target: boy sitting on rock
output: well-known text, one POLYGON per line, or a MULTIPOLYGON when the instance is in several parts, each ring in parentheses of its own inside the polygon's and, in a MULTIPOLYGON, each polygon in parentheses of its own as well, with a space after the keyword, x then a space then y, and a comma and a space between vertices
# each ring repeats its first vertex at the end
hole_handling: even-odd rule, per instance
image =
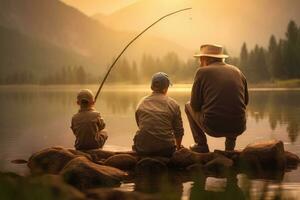
POLYGON ((78 150, 86 150, 93 149, 102 148, 108 137, 106 131, 104 130, 105 126, 104 121, 99 112, 95 110, 94 105, 94 97, 93 92, 87 89, 83 89, 78 93, 77 98, 77 103, 80 107, 79 111, 72 117, 71 128, 75 136, 76 136, 75 147, 78 150))
POLYGON ((134 140, 133 150, 137 152, 137 154, 144 156, 156 156, 171 157, 175 150, 182 148, 181 143, 184 132, 180 108, 178 104, 174 99, 170 98, 167 94, 170 83, 171 84, 167 73, 159 72, 153 75, 152 79, 151 88, 153 93, 143 98, 137 107, 135 115, 138 128, 134 140))

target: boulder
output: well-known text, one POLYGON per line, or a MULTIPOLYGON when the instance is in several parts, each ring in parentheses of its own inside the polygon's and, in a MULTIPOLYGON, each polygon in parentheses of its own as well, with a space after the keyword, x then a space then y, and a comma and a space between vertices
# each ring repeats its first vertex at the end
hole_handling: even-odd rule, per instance
POLYGON ((189 150, 185 148, 184 148, 175 152, 171 158, 171 165, 175 167, 184 168, 188 166, 196 163, 197 161, 197 157, 196 153, 189 150))
POLYGON ((88 159, 92 161, 93 161, 93 157, 89 154, 82 151, 77 150, 73 149, 67 149, 68 151, 75 155, 80 156, 86 157, 88 159))
POLYGON ((109 158, 110 157, 117 154, 115 153, 117 152, 108 151, 100 149, 95 149, 91 150, 87 150, 81 151, 88 154, 92 157, 93 161, 98 161, 109 158))
POLYGON ((242 163, 242 167, 247 168, 247 170, 251 170, 255 173, 258 172, 267 171, 274 170, 272 171, 284 170, 285 168, 285 155, 283 143, 282 141, 274 140, 269 140, 271 141, 262 142, 258 142, 248 145, 242 152, 240 156, 240 159, 242 163))
POLYGON ((232 160, 226 157, 221 154, 215 154, 215 158, 205 164, 203 168, 205 171, 216 176, 222 176, 227 175, 227 174, 234 164, 232 160))
POLYGON ((235 170, 239 170, 238 169, 240 163, 240 160, 241 150, 228 151, 216 150, 214 152, 215 155, 222 155, 226 157, 227 158, 231 159, 233 162, 233 167, 235 170))
POLYGON ((192 175, 196 174, 203 173, 203 168, 205 167, 201 164, 196 163, 196 164, 189 165, 186 169, 188 173, 190 173, 192 175))
POLYGON ((170 158, 168 157, 155 156, 151 156, 151 158, 159 161, 167 165, 170 163, 170 158))
POLYGON ((104 161, 95 161, 93 162, 99 165, 104 165, 104 161))
POLYGON ((300 162, 300 158, 297 155, 287 151, 285 151, 285 153, 286 165, 289 170, 292 169, 296 169, 298 166, 300 162))
POLYGON ((149 177, 150 176, 159 176, 168 172, 168 168, 167 165, 160 161, 152 158, 142 158, 137 164, 135 168, 135 172, 137 176, 149 177))
POLYGON ((159 198, 157 196, 153 195, 145 194, 138 192, 127 192, 114 189, 101 188, 97 189, 92 189, 87 191, 87 197, 92 200, 106 200, 110 199, 119 200, 159 200, 159 198))
POLYGON ((42 174, 46 173, 53 174, 58 174, 65 165, 71 160, 77 157, 77 156, 73 154, 69 151, 66 149, 58 147, 51 147, 53 148, 48 148, 35 153, 30 157, 27 164, 32 174, 42 174))
POLYGON ((20 193, 22 190, 22 183, 24 182, 24 178, 14 173, 9 172, 9 173, 0 172, 0 199, 7 200, 11 200, 20 199, 22 198, 17 198, 21 196, 20 193))
POLYGON ((128 154, 132 156, 137 157, 138 156, 136 151, 116 151, 115 154, 128 154))
POLYGON ((112 156, 105 160, 104 164, 110 166, 120 169, 125 170, 134 170, 134 168, 137 162, 137 159, 134 157, 128 154, 120 154, 112 156))
POLYGON ((228 158, 233 160, 239 157, 241 153, 241 151, 239 150, 228 151, 218 150, 214 150, 215 155, 216 154, 220 154, 228 158))
POLYGON ((60 176, 56 175, 49 175, 51 174, 41 176, 29 177, 22 177, 12 173, 0 173, 0 199, 10 200, 14 200, 18 199, 23 200, 30 200, 35 199, 44 200, 53 199, 76 200, 85 200, 85 195, 73 187, 63 182, 60 176))
POLYGON ((94 163, 84 157, 79 157, 70 161, 63 169, 60 173, 63 177, 66 182, 80 189, 87 189, 102 186, 116 186, 120 185, 121 180, 123 180, 128 174, 116 168, 108 166, 100 165, 94 163))
POLYGON ((219 165, 226 168, 229 168, 233 166, 233 161, 230 159, 220 154, 218 155, 216 155, 214 159, 205 164, 205 167, 213 166, 215 164, 219 165))
POLYGON ((86 199, 85 194, 84 194, 72 186, 65 183, 60 176, 56 175, 52 175, 48 174, 49 175, 42 175, 44 176, 30 178, 28 181, 27 188, 26 189, 29 194, 29 195, 33 197, 33 199, 45 199, 46 196, 49 199, 54 199, 75 200, 82 200, 86 199))
POLYGON ((184 148, 175 152, 171 158, 170 163, 173 167, 178 168, 185 168, 190 165, 197 163, 205 164, 206 163, 214 158, 214 154, 212 153, 197 153, 185 148, 184 148))

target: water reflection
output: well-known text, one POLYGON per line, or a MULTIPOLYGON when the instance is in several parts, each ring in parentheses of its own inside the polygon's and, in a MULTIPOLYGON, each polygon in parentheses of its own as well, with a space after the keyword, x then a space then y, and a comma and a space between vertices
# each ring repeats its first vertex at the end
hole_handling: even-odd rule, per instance
POLYGON ((226 178, 226 180, 219 180, 225 182, 225 186, 221 187, 217 187, 215 182, 210 185, 209 186, 208 177, 200 177, 194 181, 194 182, 191 188, 190 196, 190 200, 206 199, 225 200, 241 200, 248 199, 250 198, 246 198, 246 195, 238 185, 238 181, 237 177, 234 176, 226 178))
POLYGON ((250 94, 251 101, 248 107, 248 114, 258 122, 263 119, 267 118, 269 121, 270 129, 275 130, 278 125, 286 124, 287 126, 286 130, 289 138, 292 143, 296 141, 299 134, 300 128, 300 91, 263 91, 265 92, 258 91, 252 91, 250 94))
MULTIPOLYGON (((3 132, 3 127, 9 128, 13 126, 21 127, 20 124, 33 124, 39 121, 37 113, 44 112, 43 120, 53 120, 54 110, 59 110, 63 113, 74 113, 77 109, 75 102, 75 98, 77 89, 70 90, 67 88, 62 88, 58 90, 45 88, 33 89, 27 88, 23 89, 17 88, 1 88, 0 93, 0 105, 2 105, 2 111, 0 125, 3 132)), ((286 125, 286 131, 290 140, 293 144, 297 139, 300 131, 300 91, 250 91, 250 103, 248 107, 248 117, 253 118, 257 124, 267 118, 269 125, 269 129, 273 131, 279 126, 286 125)), ((141 98, 149 93, 149 90, 137 92, 115 91, 108 91, 103 93, 96 106, 103 114, 124 115, 133 114, 136 106, 141 98)), ((189 98, 190 92, 174 92, 170 91, 169 95, 177 100, 182 107, 189 98)), ((59 115, 60 113, 55 114, 59 115)))
POLYGON ((187 174, 184 172, 178 172, 176 173, 172 172, 168 175, 162 176, 155 176, 155 174, 149 176, 137 177, 134 183, 134 190, 140 192, 155 195, 158 199, 173 200, 187 199, 192 200, 204 199, 227 200, 263 199, 278 199, 276 200, 285 199, 297 199, 298 191, 297 189, 293 188, 294 192, 290 192, 289 186, 284 184, 281 180, 263 179, 256 177, 254 179, 250 179, 247 174, 240 174, 232 173, 225 177, 211 176, 213 175, 208 176, 200 172, 191 174, 187 174))
MULTIPOLYGON (((141 95, 140 93, 132 92, 121 92, 116 95, 116 93, 114 92, 105 92, 102 97, 98 103, 97 106, 100 106, 101 103, 104 103, 111 113, 116 114, 123 114, 134 111, 141 97, 141 95)), ((143 94, 146 95, 146 94, 147 93, 143 94)))
MULTIPOLYGON (((74 143, 74 138, 69 127, 71 116, 77 111, 76 98, 76 94, 80 87, 64 87, 51 88, 43 87, 14 87, 0 88, 0 103, 1 107, 0 122, 0 169, 4 170, 21 171, 18 166, 9 164, 9 160, 21 158, 27 159, 30 154, 45 147, 59 145, 67 147, 72 147, 74 143)), ((295 153, 300 153, 299 143, 300 121, 300 91, 250 91, 250 103, 248 107, 248 126, 250 132, 242 135, 239 143, 247 144, 255 140, 263 133, 269 137, 268 133, 281 133, 274 136, 285 141, 290 141, 294 144, 284 146, 289 150, 295 153)), ((216 199, 219 197, 222 199, 229 198, 233 192, 237 195, 230 199, 238 198, 242 200, 245 195, 247 199, 259 199, 264 192, 265 188, 272 188, 273 194, 280 194, 281 187, 273 183, 265 185, 265 182, 250 181, 246 178, 236 180, 236 176, 227 180, 227 186, 220 191, 212 191, 202 185, 207 184, 207 178, 201 178, 192 180, 179 176, 173 176, 162 181, 165 185, 161 187, 154 183, 150 184, 152 188, 147 187, 141 182, 136 182, 135 187, 136 191, 153 192, 160 190, 161 195, 172 194, 172 199, 181 199, 185 192, 184 187, 188 181, 194 181, 190 193, 189 199, 200 199, 199 195, 206 196, 216 199), (249 198, 250 193, 258 196, 249 198)), ((144 90, 134 91, 113 90, 115 91, 104 91, 101 95, 96 107, 101 112, 105 119, 110 130, 109 134, 108 146, 114 145, 115 146, 130 147, 132 144, 132 140, 136 127, 134 119, 134 114, 135 108, 141 98, 149 93, 149 89, 144 90)), ((182 112, 185 103, 189 100, 190 92, 181 90, 179 91, 173 90, 168 94, 178 101, 181 106, 182 112)), ((284 181, 290 181, 299 182, 300 178, 298 170, 291 173, 284 181)), ((188 132, 188 124, 185 117, 183 117, 186 130, 188 132)), ((192 140, 191 134, 186 134, 184 138, 190 138, 189 144, 192 140)))
POLYGON ((146 177, 139 177, 135 179, 135 186, 134 190, 139 192, 151 194, 155 195, 159 197, 159 199, 170 200, 179 200, 182 198, 183 192, 183 181, 179 178, 175 176, 171 175, 167 176, 156 176, 154 173, 152 176, 146 177))

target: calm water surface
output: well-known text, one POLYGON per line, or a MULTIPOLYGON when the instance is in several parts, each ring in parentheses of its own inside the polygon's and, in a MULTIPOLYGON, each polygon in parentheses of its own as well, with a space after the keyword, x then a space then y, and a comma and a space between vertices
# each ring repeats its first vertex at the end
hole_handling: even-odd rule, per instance
MULTIPOLYGON (((0 86, 0 103, 1 107, 0 124, 0 169, 14 171, 20 173, 27 173, 22 165, 18 165, 10 164, 9 160, 20 158, 27 159, 33 152, 47 147, 56 146, 73 147, 74 141, 74 137, 70 129, 70 121, 73 114, 77 112, 78 108, 76 104, 76 95, 81 86, 0 86)), ((247 112, 247 131, 237 139, 237 148, 243 148, 248 144, 255 141, 274 139, 278 139, 284 141, 285 149, 300 155, 300 142, 299 138, 300 130, 300 89, 295 89, 291 90, 285 89, 251 89, 250 94, 250 102, 247 112)), ((151 92, 148 87, 138 86, 134 87, 106 87, 96 104, 96 108, 100 111, 106 122, 109 135, 105 148, 112 150, 127 150, 131 148, 133 137, 137 128, 135 123, 134 114, 135 108, 140 99, 151 92)), ((188 146, 193 143, 193 140, 184 111, 184 104, 189 100, 190 92, 190 86, 184 86, 170 88, 169 95, 178 101, 181 107, 182 115, 184 123, 185 133, 183 141, 183 145, 188 146)), ((285 174, 284 181, 284 187, 289 191, 293 191, 297 197, 299 193, 300 171, 296 170, 285 174)), ((217 139, 208 137, 209 146, 211 151, 215 149, 224 149, 224 139, 217 139)), ((183 184, 183 199, 188 196, 192 184, 188 182, 183 184)), ((123 185, 123 189, 130 190, 134 187, 133 184, 123 185)), ((88 87, 95 91, 98 87, 94 85, 82 87, 88 87)))

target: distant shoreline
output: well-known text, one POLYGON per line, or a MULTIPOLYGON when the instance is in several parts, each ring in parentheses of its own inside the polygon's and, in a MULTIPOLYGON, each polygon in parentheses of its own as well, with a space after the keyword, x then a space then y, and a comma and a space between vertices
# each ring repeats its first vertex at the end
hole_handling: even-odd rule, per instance
MULTIPOLYGON (((88 88, 94 91, 98 90, 99 84, 82 84, 84 85, 76 84, 69 85, 67 84, 53 84, 49 85, 31 84, 11 84, 9 85, 0 85, 0 89, 19 89, 23 90, 30 89, 34 89, 38 90, 43 89, 55 91, 65 91, 66 89, 69 91, 77 91, 82 88, 88 88)), ((250 84, 248 86, 250 91, 266 91, 270 90, 277 91, 287 90, 300 91, 300 79, 295 80, 277 81, 272 83, 268 83, 250 84)), ((149 84, 137 84, 119 83, 117 84, 108 84, 104 85, 103 90, 108 92, 112 91, 131 92, 147 92, 151 91, 149 84)), ((170 92, 185 92, 190 91, 192 87, 192 82, 187 84, 175 84, 169 88, 170 92)))
POLYGON ((255 84, 249 84, 249 88, 300 88, 300 79, 290 79, 288 80, 276 80, 272 82, 268 82, 255 84))

